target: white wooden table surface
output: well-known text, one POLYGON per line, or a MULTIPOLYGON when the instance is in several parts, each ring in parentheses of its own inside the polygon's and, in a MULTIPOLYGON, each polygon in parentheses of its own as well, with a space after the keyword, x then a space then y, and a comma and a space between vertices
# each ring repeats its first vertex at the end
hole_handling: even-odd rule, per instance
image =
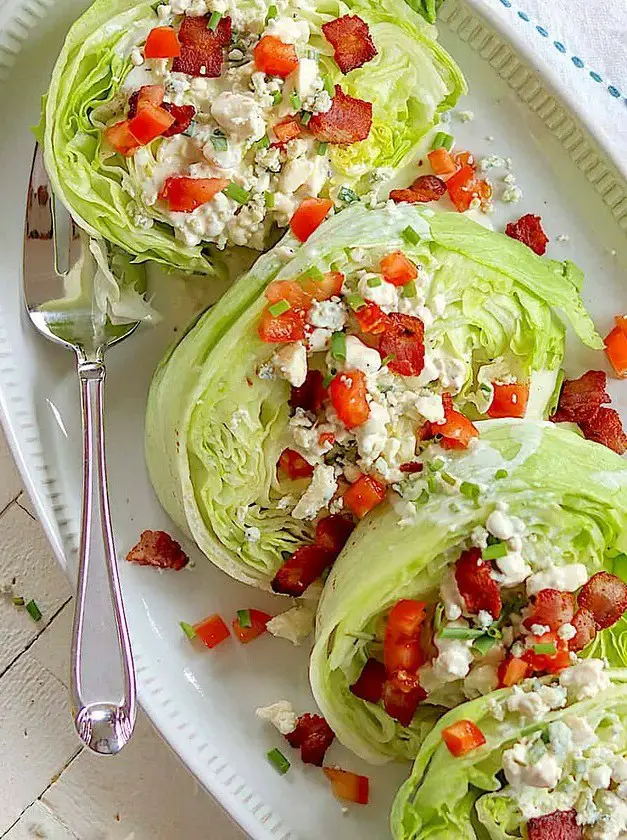
POLYGON ((0 428, 0 588, 12 586, 14 595, 36 600, 43 614, 42 620, 36 623, 24 610, 13 606, 11 592, 0 593, 0 814, 0 837, 4 840, 181 840, 244 840, 245 836, 184 768, 140 712, 134 739, 116 759, 98 758, 81 748, 75 736, 69 715, 67 693, 69 638, 72 616, 71 592, 68 582, 53 557, 24 492, 0 428))

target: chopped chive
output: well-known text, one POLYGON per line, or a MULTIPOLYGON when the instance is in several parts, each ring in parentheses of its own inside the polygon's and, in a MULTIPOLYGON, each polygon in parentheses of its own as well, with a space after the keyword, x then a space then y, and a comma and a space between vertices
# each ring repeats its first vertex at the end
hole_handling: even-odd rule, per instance
POLYGON ((362 296, 356 293, 348 295, 346 299, 349 305, 353 311, 357 311, 367 305, 362 296))
POLYGON ((556 645, 552 643, 541 643, 534 645, 534 653, 541 655, 553 655, 557 653, 556 645))
POLYGON ((252 623, 250 611, 249 609, 237 610, 237 619, 241 628, 246 628, 252 627, 252 623))
POLYGON ((290 96, 290 102, 294 110, 298 111, 301 109, 302 103, 301 99, 297 91, 293 90, 290 96))
POLYGON ((289 770, 291 765, 288 759, 284 756, 282 752, 276 748, 274 748, 267 753, 267 759, 273 766, 280 775, 285 775, 289 770))
POLYGON ((487 634, 484 634, 473 641, 472 649, 476 651, 483 656, 497 643, 496 639, 487 634))
POLYGON ((347 187, 343 186, 338 192, 338 199, 343 202, 349 204, 360 200, 358 195, 354 191, 347 187))
POLYGON ((431 146, 432 150, 444 147, 448 152, 452 149, 454 142, 454 137, 444 132, 438 132, 435 136, 431 146))
POLYGON ((178 623, 188 639, 192 639, 196 636, 196 632, 193 626, 186 622, 182 621, 178 623))
POLYGON ((282 92, 277 90, 272 93, 273 100, 273 104, 276 105, 280 104, 282 101, 282 92))
POLYGON ((335 93, 335 87, 333 82, 329 75, 324 77, 323 86, 324 90, 328 93, 330 97, 334 97, 335 93))
POLYGON ((264 194, 264 203, 267 208, 273 208, 275 205, 275 195, 267 190, 264 194))
POLYGON ((268 9, 265 20, 266 24, 271 20, 277 17, 278 13, 278 9, 276 5, 271 4, 268 9))
POLYGON ((311 268, 304 272, 298 277, 299 281, 312 280, 319 282, 324 281, 324 275, 322 271, 316 266, 312 266, 311 268))
POLYGON ((437 481, 434 476, 431 475, 427 477, 427 484, 428 488, 431 493, 436 493, 438 489, 437 481))
POLYGON ((488 627, 486 631, 487 635, 496 640, 500 640, 502 637, 502 633, 495 623, 489 627, 488 627))
POLYGON ((429 493, 424 488, 414 503, 417 506, 421 506, 425 504, 429 501, 429 493))
POLYGON ((463 481, 460 486, 460 491, 463 495, 467 497, 475 500, 479 497, 480 491, 479 486, 471 482, 463 481))
POLYGON ((504 469, 500 469, 496 471, 495 475, 495 479, 500 480, 498 479, 503 479, 508 477, 508 471, 504 469))
POLYGON ((434 613, 434 630, 437 636, 442 628, 445 610, 444 604, 441 602, 439 602, 436 607, 434 613))
POLYGON ((414 281, 411 281, 402 286, 402 296, 406 298, 412 298, 416 297, 417 293, 416 286, 414 281))
POLYGON ((311 59, 312 60, 319 61, 319 52, 316 50, 312 49, 308 49, 307 52, 307 58, 311 59))
POLYGON ((328 146, 328 142, 323 142, 317 140, 315 145, 316 153, 321 156, 327 153, 328 146))
POLYGON ((381 362, 382 367, 388 365, 391 361, 395 359, 395 354, 389 354, 383 358, 381 362))
POLYGON ((270 147, 270 139, 266 133, 263 137, 253 143, 255 149, 262 149, 270 147))
POLYGON ((450 639, 471 640, 477 639, 484 635, 484 630, 473 629, 464 627, 444 627, 440 633, 440 637, 446 639, 446 638, 450 639))
POLYGON ((223 16, 221 12, 217 11, 213 11, 210 16, 209 23, 208 21, 207 28, 212 31, 215 31, 219 23, 223 16))
POLYGON ((491 560, 501 558, 507 555, 508 551, 507 545, 504 543, 499 543, 486 547, 482 552, 482 558, 485 560, 491 560))
POLYGON ((42 618, 42 614, 38 606, 34 600, 30 600, 25 606, 25 608, 31 617, 34 621, 38 621, 42 618))
POLYGON ((217 132, 212 134, 210 139, 213 147, 215 151, 226 151, 228 148, 228 142, 226 136, 223 134, 217 132))
POLYGON ((306 126, 308 125, 310 121, 312 116, 313 116, 311 112, 305 111, 301 111, 300 116, 300 120, 302 125, 306 126))
POLYGON ((231 198, 240 204, 245 204, 248 200, 250 196, 250 193, 242 187, 232 182, 225 188, 224 193, 231 198))
POLYGON ((445 462, 441 459, 436 459, 430 464, 430 469, 434 472, 440 471, 443 467, 445 462))
POLYGON ((328 388, 335 376, 335 373, 329 372, 328 372, 323 379, 322 383, 324 388, 328 388))
POLYGON ((340 360, 346 360, 346 336, 344 332, 338 331, 339 332, 334 332, 331 338, 331 354, 333 358, 340 360))
POLYGON ((373 288, 378 287, 382 285, 382 279, 377 276, 367 277, 367 283, 368 287, 373 288))
POLYGON ((25 604, 25 599, 21 596, 14 596, 12 599, 14 606, 23 607, 25 604))
POLYGON ((456 479, 448 473, 446 472, 442 472, 441 475, 441 479, 446 483, 451 486, 454 486, 456 483, 456 479))
POLYGON ((420 236, 412 226, 407 226, 402 232, 403 237, 409 244, 414 245, 419 244, 420 240, 420 236))
POLYGON ((291 306, 289 302, 285 299, 282 299, 268 307, 268 310, 272 316, 276 317, 281 315, 290 310, 291 306))

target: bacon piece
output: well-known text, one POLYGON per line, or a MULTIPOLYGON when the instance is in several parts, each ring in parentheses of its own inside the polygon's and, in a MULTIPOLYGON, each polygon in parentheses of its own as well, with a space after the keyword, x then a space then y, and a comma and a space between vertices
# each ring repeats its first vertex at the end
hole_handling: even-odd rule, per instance
POLYGON ((462 553, 455 566, 455 577, 459 591, 463 598, 468 612, 475 615, 481 610, 487 611, 495 620, 500 616, 502 605, 498 584, 491 576, 492 567, 490 563, 483 560, 481 556, 481 551, 476 547, 462 553))
POLYGON ((323 24, 322 29, 324 36, 334 48, 334 58, 341 71, 345 74, 371 60, 378 54, 370 34, 368 24, 358 16, 345 15, 335 20, 323 24))
POLYGON ((173 59, 172 71, 189 75, 215 78, 220 77, 224 55, 224 47, 230 43, 232 35, 231 17, 222 17, 214 32, 208 28, 209 16, 195 17, 184 16, 178 35, 181 46, 181 55, 173 59))
POLYGON ((548 626, 553 631, 558 630, 561 625, 570 622, 575 612, 575 600, 572 593, 559 591, 554 589, 545 589, 540 591, 534 596, 530 614, 524 619, 523 624, 529 630, 533 624, 548 626))
POLYGON ((438 200, 443 196, 446 191, 446 183, 440 178, 434 175, 422 175, 417 178, 408 189, 392 190, 390 193, 390 199, 395 202, 423 203, 438 200))
POLYGON ((292 747, 300 748, 302 762, 322 766, 325 754, 334 739, 334 734, 325 719, 319 715, 306 713, 298 718, 296 728, 290 733, 285 736, 292 747))
POLYGON ((577 823, 577 811, 573 809, 568 811, 558 811, 539 817, 529 819, 527 826, 527 834, 528 840, 583 840, 583 827, 577 823))
POLYGON ((399 466, 399 470, 404 473, 410 474, 414 474, 419 473, 423 471, 423 465, 421 462, 413 461, 404 463, 399 466))
POLYGON ((551 419, 555 422, 570 422, 579 423, 587 421, 596 415, 602 405, 611 403, 611 396, 606 392, 607 377, 604 371, 591 370, 585 373, 579 378, 565 381, 562 387, 557 410, 551 419))
POLYGON ((308 123, 308 128, 318 140, 334 144, 349 145, 365 139, 369 136, 372 123, 372 103, 349 96, 343 92, 340 86, 336 85, 331 109, 325 113, 315 114, 308 123))
POLYGON ((507 224, 505 231, 506 235, 521 242, 529 247, 538 255, 543 255, 546 250, 546 246, 549 241, 542 228, 541 217, 531 214, 526 214, 515 222, 507 224))
POLYGON ((614 409, 602 407, 591 419, 579 424, 586 439, 594 441, 607 447, 622 456, 627 450, 627 436, 623 429, 620 416, 614 409))
POLYGON ((596 636, 596 623, 593 614, 586 608, 579 608, 576 612, 570 623, 574 626, 577 632, 573 638, 568 641, 569 650, 577 652, 585 648, 596 636))
POLYGON ((333 552, 337 555, 343 548, 355 527, 352 517, 346 514, 333 514, 322 519, 317 523, 315 531, 315 544, 323 548, 333 552))
POLYGON ((323 385, 323 374, 318 370, 314 369, 310 369, 302 386, 296 387, 292 387, 289 403, 291 408, 301 408, 307 411, 316 412, 322 408, 323 402, 328 396, 328 391, 323 385))
POLYGON ((388 320, 389 328, 380 338, 380 352, 383 357, 392 356, 387 365, 390 370, 404 376, 417 376, 422 372, 424 365, 424 326, 421 320, 413 316, 397 313, 391 313, 388 320))
POLYGON ((608 572, 602 571, 594 575, 584 586, 577 597, 579 607, 588 609, 592 613, 598 630, 607 628, 616 623, 627 609, 627 585, 620 578, 608 572))
POLYGON ((180 570, 188 563, 189 559, 178 543, 164 531, 157 531, 147 530, 142 532, 139 542, 129 551, 126 557, 127 561, 158 568, 180 570))
POLYGON ((161 107, 173 115, 176 121, 164 132, 162 136, 167 137, 177 135, 182 133, 188 129, 196 113, 195 106, 189 105, 179 106, 169 102, 164 102, 161 107))
POLYGON ((386 331, 389 325, 388 317, 381 309, 378 305, 370 301, 366 301, 365 306, 360 307, 354 314, 359 325, 360 330, 367 334, 378 335, 386 331))
POLYGON ((297 597, 301 596, 310 584, 319 577, 326 568, 332 564, 335 559, 335 553, 317 545, 303 545, 295 551, 283 566, 277 572, 271 584, 273 591, 281 594, 285 594, 297 597))
POLYGON ((204 51, 189 45, 183 44, 181 47, 181 55, 173 59, 172 71, 177 72, 196 77, 218 78, 221 74, 223 59, 223 51, 221 46, 217 45, 210 51, 204 51))
POLYGON ((179 41, 184 44, 196 47, 202 50, 211 50, 217 45, 224 47, 230 44, 232 37, 232 22, 229 16, 222 17, 214 30, 208 29, 210 15, 197 17, 185 16, 182 22, 178 35, 179 41))

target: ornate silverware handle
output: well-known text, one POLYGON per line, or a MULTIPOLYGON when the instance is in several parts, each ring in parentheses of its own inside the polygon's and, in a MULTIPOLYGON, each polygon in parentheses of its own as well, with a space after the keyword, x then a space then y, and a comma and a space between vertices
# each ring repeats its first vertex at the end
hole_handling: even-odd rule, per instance
POLYGON ((103 400, 105 369, 102 358, 88 359, 79 353, 78 361, 84 441, 83 460, 83 499, 76 607, 73 626, 70 691, 77 732, 86 745, 98 753, 111 755, 117 753, 129 739, 133 729, 136 713, 136 694, 132 656, 126 619, 121 595, 118 568, 110 515, 105 455, 103 400))

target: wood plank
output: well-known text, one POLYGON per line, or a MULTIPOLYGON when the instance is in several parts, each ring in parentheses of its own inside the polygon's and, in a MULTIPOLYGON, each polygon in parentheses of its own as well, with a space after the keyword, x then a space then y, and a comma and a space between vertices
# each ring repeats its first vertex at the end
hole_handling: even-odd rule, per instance
POLYGON ((22 489, 22 483, 1 427, 0 428, 0 511, 2 511, 12 500, 16 498, 22 489))
POLYGON ((77 840, 76 836, 67 829, 46 806, 37 800, 26 810, 10 830, 3 836, 2 840, 35 840, 35 838, 45 838, 45 840, 77 840))

